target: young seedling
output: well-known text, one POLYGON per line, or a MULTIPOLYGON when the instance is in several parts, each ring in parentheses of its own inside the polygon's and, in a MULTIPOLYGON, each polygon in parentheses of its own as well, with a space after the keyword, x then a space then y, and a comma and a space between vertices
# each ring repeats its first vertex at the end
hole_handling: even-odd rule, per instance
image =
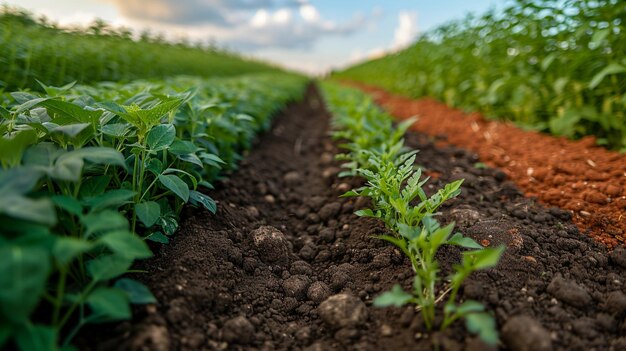
POLYGON ((372 207, 355 212, 360 216, 381 219, 393 235, 381 235, 376 237, 396 245, 409 259, 415 273, 412 292, 406 292, 398 285, 374 299, 375 307, 402 306, 411 302, 420 310, 427 330, 434 328, 436 305, 449 295, 444 307, 441 329, 445 329, 458 319, 465 318, 467 329, 489 344, 496 344, 498 337, 494 320, 485 310, 484 306, 476 301, 466 301, 458 305, 456 301, 458 292, 463 283, 474 271, 494 267, 499 260, 504 248, 484 248, 473 240, 458 233, 453 234, 454 222, 442 228, 434 217, 444 202, 459 195, 463 179, 447 184, 429 198, 422 188, 429 178, 421 179, 421 168, 414 168, 417 150, 405 150, 402 137, 412 121, 401 124, 398 129, 394 129, 389 117, 383 114, 359 93, 327 84, 325 88, 325 96, 331 110, 339 116, 335 121, 335 126, 343 129, 335 133, 335 137, 348 141, 342 145, 348 152, 339 157, 348 162, 343 166, 349 170, 343 175, 360 176, 367 181, 363 187, 347 192, 343 196, 364 196, 371 199, 372 207), (435 255, 443 245, 453 245, 471 250, 462 253, 462 262, 453 267, 453 273, 448 277, 449 283, 442 286, 439 264, 435 255), (380 128, 368 128, 375 125, 380 128))

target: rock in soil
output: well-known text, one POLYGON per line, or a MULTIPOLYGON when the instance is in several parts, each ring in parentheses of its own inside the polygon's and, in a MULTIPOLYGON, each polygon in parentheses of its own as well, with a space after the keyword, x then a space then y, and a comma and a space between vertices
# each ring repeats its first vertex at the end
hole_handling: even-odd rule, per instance
POLYGON ((502 329, 502 339, 503 341, 511 351, 552 351, 553 349, 550 333, 537 321, 529 316, 524 315, 520 316, 516 316, 509 319, 502 329))
POLYGON ((352 295, 343 293, 331 296, 321 303, 317 310, 319 315, 328 326, 334 329, 349 327, 356 327, 365 323, 366 322, 368 313, 365 305, 360 299, 352 295))

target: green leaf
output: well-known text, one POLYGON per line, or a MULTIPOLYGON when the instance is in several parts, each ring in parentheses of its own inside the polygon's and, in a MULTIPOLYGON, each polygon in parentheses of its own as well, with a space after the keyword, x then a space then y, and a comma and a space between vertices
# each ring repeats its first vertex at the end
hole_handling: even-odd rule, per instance
POLYGON ((201 153, 200 158, 206 163, 208 163, 210 161, 211 164, 217 164, 217 165, 221 164, 225 164, 227 163, 218 156, 214 154, 203 152, 205 153, 201 153))
MULTIPOLYGON (((6 119, 10 119, 11 117, 11 113, 5 108, 1 106, 0 107, 0 118, 6 119)), ((1 342, 0 344, 1 346, 1 342)))
POLYGON ((104 209, 111 208, 117 208, 128 203, 132 202, 131 200, 135 194, 133 191, 125 189, 117 189, 113 190, 110 190, 101 195, 88 199, 84 201, 85 205, 90 206, 90 213, 98 212, 104 209))
POLYGON ((132 259, 141 259, 151 257, 152 253, 146 243, 136 235, 128 231, 122 231, 115 231, 104 234, 98 239, 97 243, 107 246, 114 254, 132 259))
POLYGON ((495 321, 493 317, 487 313, 471 313, 465 316, 466 326, 467 329, 470 333, 477 334, 482 341, 489 345, 495 346, 498 341, 498 333, 496 329, 496 325, 495 321))
POLYGON ((445 227, 439 228, 433 233, 431 233, 430 238, 430 242, 433 248, 438 248, 448 240, 449 236, 454 228, 454 223, 451 223, 445 227))
POLYGON ((463 236, 461 233, 455 233, 447 242, 447 244, 452 245, 460 246, 465 248, 478 249, 482 249, 483 247, 474 240, 471 238, 463 236))
POLYGON ((176 155, 183 155, 187 154, 194 153, 200 149, 190 141, 176 139, 171 145, 168 149, 168 153, 169 152, 176 155))
POLYGON ((196 176, 194 176, 188 172, 184 171, 180 169, 172 168, 167 168, 167 169, 163 171, 163 175, 177 173, 186 175, 193 185, 193 189, 197 188, 197 181, 195 177, 196 176))
MULTIPOLYGON (((176 157, 182 161, 190 163, 196 165, 200 168, 203 168, 203 162, 197 155, 193 154, 188 154, 184 155, 179 155, 176 157)), ((217 167, 220 168, 222 167, 217 167)))
POLYGON ((606 38, 610 33, 611 29, 607 28, 606 29, 596 30, 592 37, 592 38, 589 44, 593 46, 595 48, 599 47, 606 38))
POLYGON ((178 227, 178 224, 177 219, 171 216, 164 216, 160 218, 159 223, 163 230, 165 235, 173 235, 176 231, 178 227))
POLYGON ((475 312, 481 312, 485 310, 485 306, 479 302, 471 300, 467 300, 460 305, 456 307, 457 314, 464 315, 475 312))
POLYGON ((15 92, 10 95, 17 101, 21 103, 20 105, 16 106, 13 112, 16 116, 46 101, 51 99, 50 97, 38 98, 31 94, 26 93, 22 92, 15 92), (24 94, 29 94, 25 96, 24 94))
POLYGON ((106 322, 131 319, 131 311, 127 294, 122 290, 118 288, 103 287, 99 287, 88 296, 86 301, 93 313, 97 318, 97 322, 106 322))
POLYGON ((119 276, 125 273, 130 267, 133 261, 133 259, 126 256, 118 255, 112 254, 114 255, 102 255, 88 262, 87 263, 87 270, 94 281, 102 281, 111 279, 119 276))
POLYGON ((54 99, 48 99, 40 102, 36 105, 45 107, 50 115, 53 116, 53 121, 58 124, 85 123, 94 124, 104 112, 100 110, 86 110, 79 106, 72 103, 54 99))
POLYGON ((10 139, 0 134, 0 164, 6 164, 14 167, 19 165, 25 150, 30 145, 36 143, 38 139, 37 134, 34 130, 25 130, 14 134, 10 139))
POLYGON ((120 138, 125 137, 130 130, 130 125, 129 125, 125 123, 111 123, 101 127, 101 132, 106 135, 117 138, 120 138))
POLYGON ((80 188, 79 196, 81 199, 94 197, 103 194, 107 188, 112 178, 111 176, 107 175, 102 175, 98 176, 90 177, 83 181, 80 188))
POLYGON ((19 349, 25 351, 53 351, 57 350, 57 338, 58 336, 55 328, 51 326, 35 325, 28 323, 19 328, 16 333, 15 338, 16 343, 19 349))
POLYGON ((469 265, 476 270, 492 268, 492 267, 496 266, 499 261, 501 256, 505 249, 504 245, 496 248, 484 248, 480 250, 465 252, 463 252, 463 256, 464 266, 469 260, 469 265))
POLYGON ((51 271, 50 256, 49 252, 41 247, 23 247, 11 245, 0 247, 0 311, 3 319, 12 321, 17 324, 25 323, 38 304, 43 293, 44 293, 48 277, 51 271))
POLYGON ((551 118, 548 123, 549 128, 551 133, 558 135, 563 136, 573 137, 576 133, 579 122, 583 117, 582 111, 574 109, 568 109, 559 116, 551 118))
POLYGON ((112 148, 108 147, 84 147, 69 153, 74 157, 79 157, 83 159, 97 164, 110 165, 116 165, 125 168, 126 166, 124 157, 122 153, 112 148))
POLYGON ((115 287, 124 291, 127 295, 130 303, 135 304, 147 304, 156 303, 157 301, 154 296, 146 286, 139 282, 135 280, 127 278, 123 278, 116 281, 114 285, 115 287))
POLYGON ((82 254, 87 252, 93 248, 93 244, 90 242, 83 239, 76 238, 70 237, 58 237, 55 241, 52 253, 55 258, 60 265, 64 266, 71 262, 75 258, 82 254))
POLYGON ((82 169, 84 165, 83 159, 79 157, 75 157, 71 153, 66 153, 60 156, 56 161, 53 168, 50 170, 49 175, 54 179, 59 180, 70 181, 75 182, 79 180, 82 174, 82 169))
POLYGON ((159 218, 161 214, 160 208, 159 204, 153 201, 147 201, 135 205, 135 212, 140 221, 148 228, 155 224, 159 218))
POLYGON ((169 238, 160 232, 154 232, 150 234, 144 239, 159 243, 164 244, 168 244, 169 242, 169 238))
POLYGON ((48 167, 54 164, 54 161, 62 154, 66 152, 58 148, 54 143, 50 142, 43 142, 38 144, 33 145, 26 150, 23 157, 23 165, 48 167))
POLYGON ((0 170, 0 199, 5 196, 17 194, 22 195, 31 192, 42 176, 42 173, 29 167, 19 167, 6 170, 0 170))
POLYGON ((123 115, 128 113, 126 109, 122 106, 114 102, 110 101, 105 101, 107 102, 100 102, 96 104, 97 107, 102 108, 117 115, 123 115))
POLYGON ((622 73, 626 72, 626 67, 623 66, 617 63, 610 63, 593 77, 589 83, 589 88, 594 89, 604 80, 606 76, 622 73))
POLYGON ((192 205, 196 205, 201 204, 209 211, 214 214, 216 213, 217 208, 216 204, 214 200, 208 196, 200 192, 191 189, 190 194, 190 202, 192 205))
POLYGON ((71 214, 78 216, 82 215, 83 208, 80 202, 76 199, 72 197, 63 195, 56 195, 51 197, 52 202, 58 207, 66 211, 71 214))
POLYGON ((91 213, 81 218, 81 222, 85 227, 85 237, 89 237, 94 234, 103 233, 120 230, 129 230, 129 223, 125 216, 124 216, 115 210, 105 210, 100 212, 91 213))
POLYGON ((348 197, 355 197, 360 195, 359 193, 354 190, 350 190, 344 193, 345 194, 340 195, 341 198, 348 197))
POLYGON ((171 191, 185 202, 189 201, 189 188, 185 182, 178 177, 174 175, 162 175, 157 176, 159 180, 163 186, 171 191))
POLYGON ((355 215, 362 217, 372 217, 376 218, 380 217, 378 216, 370 209, 363 209, 361 210, 355 211, 355 215))
POLYGON ((151 158, 146 168, 148 170, 157 176, 163 172, 163 166, 162 162, 158 159, 154 158, 151 158))
POLYGON ((20 195, 10 194, 0 197, 0 214, 4 214, 10 217, 31 221, 52 226, 57 222, 56 212, 53 204, 48 198, 32 199, 20 195))
POLYGON ((417 227, 409 226, 405 224, 401 223, 398 224, 399 233, 400 235, 410 241, 416 238, 420 235, 421 229, 422 228, 417 227))
POLYGON ((71 89, 77 82, 78 81, 74 81, 60 87, 50 86, 45 85, 45 84, 37 79, 35 79, 40 86, 45 90, 47 95, 52 96, 56 96, 71 89))
POLYGON ((400 307, 410 302, 413 298, 413 296, 402 289, 400 285, 395 284, 390 291, 385 292, 374 299, 373 305, 377 307, 386 307, 391 306, 400 307))
POLYGON ((71 138, 75 138, 79 134, 92 125, 89 123, 82 123, 62 125, 58 125, 51 123, 43 123, 48 129, 50 133, 61 133, 71 138))
POLYGON ((154 151, 159 151, 167 148, 171 145, 174 140, 176 136, 176 132, 175 127, 171 124, 163 124, 155 127, 151 129, 148 133, 146 138, 146 142, 149 148, 154 151))

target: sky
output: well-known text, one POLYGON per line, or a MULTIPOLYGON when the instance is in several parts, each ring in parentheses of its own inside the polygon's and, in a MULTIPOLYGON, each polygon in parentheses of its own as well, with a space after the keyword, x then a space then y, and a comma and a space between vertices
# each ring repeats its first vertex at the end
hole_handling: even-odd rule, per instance
POLYGON ((503 0, 389 0, 385 1, 367 0, 354 1, 336 0, 11 0, 3 3, 24 8, 38 15, 44 15, 62 25, 86 25, 98 17, 116 26, 127 26, 138 33, 146 29, 156 33, 162 33, 168 39, 175 40, 186 37, 192 40, 207 43, 212 41, 237 52, 276 63, 284 67, 314 74, 320 74, 401 49, 409 45, 418 35, 449 21, 462 18, 469 12, 480 14, 504 2, 503 0))

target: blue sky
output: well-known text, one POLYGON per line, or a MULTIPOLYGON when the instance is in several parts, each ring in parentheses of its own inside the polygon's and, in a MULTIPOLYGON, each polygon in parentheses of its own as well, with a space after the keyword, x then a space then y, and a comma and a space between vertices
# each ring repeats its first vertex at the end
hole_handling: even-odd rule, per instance
POLYGON ((63 25, 85 24, 99 17, 117 26, 122 25, 137 31, 147 28, 155 32, 165 33, 168 38, 175 39, 184 36, 200 41, 212 40, 245 54, 263 58, 291 68, 313 73, 321 73, 405 47, 419 34, 451 20, 458 19, 470 12, 482 13, 496 6, 501 6, 504 0, 417 0, 411 1, 389 0, 385 1, 367 0, 356 1, 328 0, 13 0, 4 2, 25 8, 37 14, 43 14, 63 25))

